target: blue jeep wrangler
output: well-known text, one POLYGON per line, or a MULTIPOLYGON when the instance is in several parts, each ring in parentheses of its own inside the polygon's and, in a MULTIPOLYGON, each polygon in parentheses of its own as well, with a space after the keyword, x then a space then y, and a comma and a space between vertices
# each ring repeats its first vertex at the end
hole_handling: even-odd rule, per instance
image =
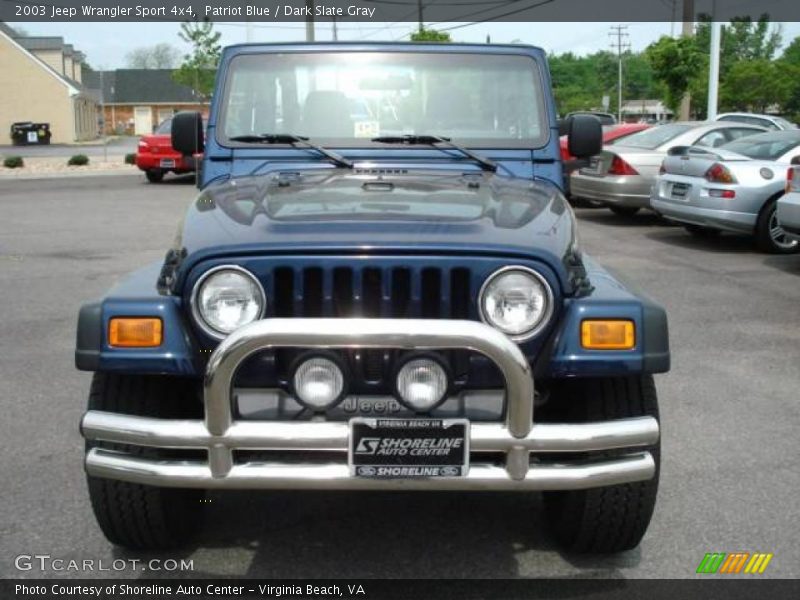
POLYGON ((81 431, 87 442, 85 465, 94 513, 109 541, 132 549, 180 545, 199 525, 204 491, 233 489, 352 490, 543 491, 548 520, 559 542, 572 551, 615 552, 635 547, 646 531, 655 503, 659 469, 659 421, 653 375, 670 369, 665 310, 629 289, 580 251, 575 217, 564 197, 558 133, 567 133, 571 153, 581 159, 600 151, 601 126, 591 115, 558 122, 544 51, 527 45, 373 44, 241 45, 224 50, 204 140, 200 115, 182 112, 173 119, 173 146, 185 155, 204 154, 198 176, 199 196, 191 205, 164 260, 131 274, 100 300, 81 307, 77 332, 76 367, 95 372, 81 431))

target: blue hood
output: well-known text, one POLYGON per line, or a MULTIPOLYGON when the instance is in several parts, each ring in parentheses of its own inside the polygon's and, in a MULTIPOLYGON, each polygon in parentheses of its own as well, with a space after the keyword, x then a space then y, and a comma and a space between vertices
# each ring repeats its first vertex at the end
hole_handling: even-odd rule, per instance
POLYGON ((208 186, 191 206, 182 225, 175 249, 179 270, 173 281, 178 287, 188 271, 199 262, 210 258, 273 254, 357 254, 362 255, 401 254, 492 255, 540 260, 550 266, 558 275, 565 293, 570 293, 575 268, 583 270, 576 244, 574 215, 560 191, 551 183, 512 178, 491 173, 424 170, 323 169, 236 178, 208 186))

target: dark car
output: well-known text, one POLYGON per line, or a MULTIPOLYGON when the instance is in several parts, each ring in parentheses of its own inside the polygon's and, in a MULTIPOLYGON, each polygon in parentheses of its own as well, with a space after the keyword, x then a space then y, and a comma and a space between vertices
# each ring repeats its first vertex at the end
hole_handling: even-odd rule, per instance
MULTIPOLYGON (((329 43, 232 46, 223 52, 204 143, 200 114, 184 112, 173 117, 172 146, 185 156, 204 152, 198 194, 165 258, 126 277, 102 298, 80 308, 75 363, 94 376, 81 431, 88 442, 85 463, 94 514, 109 541, 128 548, 160 548, 182 543, 198 526, 205 490, 408 490, 545 492, 545 509, 559 543, 578 551, 615 552, 636 546, 646 531, 655 503, 660 460, 658 411, 653 375, 670 369, 666 311, 620 282, 580 250, 574 214, 564 198, 557 121, 545 54, 540 48, 502 45, 329 43)), ((566 123, 570 154, 582 159, 600 151, 602 132, 598 119, 576 115, 566 123)))

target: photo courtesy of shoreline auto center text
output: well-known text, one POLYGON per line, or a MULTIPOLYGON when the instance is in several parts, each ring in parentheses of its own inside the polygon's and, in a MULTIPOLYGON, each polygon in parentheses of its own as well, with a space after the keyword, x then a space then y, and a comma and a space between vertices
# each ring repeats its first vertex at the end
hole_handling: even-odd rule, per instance
POLYGON ((800 471, 797 464, 800 382, 800 3, 788 0, 0 0, 0 479, 0 598, 412 600, 796 598, 800 593, 800 471))

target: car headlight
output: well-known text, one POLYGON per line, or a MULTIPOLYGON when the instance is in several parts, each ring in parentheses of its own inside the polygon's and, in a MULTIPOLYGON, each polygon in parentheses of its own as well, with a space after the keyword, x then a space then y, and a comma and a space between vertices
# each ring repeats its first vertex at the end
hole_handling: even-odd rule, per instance
POLYGON ((195 286, 191 299, 193 313, 197 322, 204 331, 213 337, 222 338, 239 328, 260 318, 264 314, 266 303, 264 291, 257 279, 249 271, 232 265, 213 268, 202 276, 195 286))
POLYGON ((343 371, 335 361, 323 356, 316 356, 306 360, 299 365, 293 376, 293 387, 298 400, 305 406, 315 411, 322 411, 333 406, 342 398, 345 387, 343 371))
POLYGON ((484 284, 479 295, 480 314, 483 321, 508 335, 515 341, 522 341, 535 335, 546 325, 553 311, 553 296, 551 288, 543 277, 534 271, 525 267, 514 266, 500 269, 491 275, 484 284))

